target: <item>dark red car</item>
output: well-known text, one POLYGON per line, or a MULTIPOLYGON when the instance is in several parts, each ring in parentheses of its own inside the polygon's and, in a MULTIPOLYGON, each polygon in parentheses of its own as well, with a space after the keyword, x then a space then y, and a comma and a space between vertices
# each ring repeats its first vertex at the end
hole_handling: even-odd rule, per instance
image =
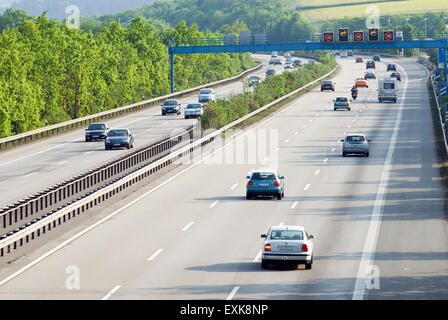
POLYGON ((363 63, 364 62, 362 57, 357 57, 356 59, 356 63, 363 63))

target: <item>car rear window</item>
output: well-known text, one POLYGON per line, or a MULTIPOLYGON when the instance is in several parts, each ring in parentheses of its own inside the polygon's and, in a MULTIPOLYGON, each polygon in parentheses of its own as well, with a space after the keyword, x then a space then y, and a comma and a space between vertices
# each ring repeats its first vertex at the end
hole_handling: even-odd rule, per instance
POLYGON ((339 97, 335 99, 337 100, 335 101, 340 102, 347 102, 347 98, 339 97))
POLYGON ((200 89, 200 94, 211 94, 212 92, 212 90, 210 89, 202 89, 201 91, 200 89))
POLYGON ((274 230, 271 232, 270 239, 273 240, 303 240, 303 232, 299 230, 274 230))
POLYGON ((346 140, 351 142, 355 142, 364 141, 364 137, 362 136, 348 136, 346 140))
POLYGON ((323 84, 330 84, 331 86, 332 82, 333 81, 323 81, 323 84))
POLYGON ((271 173, 259 173, 257 172, 253 174, 251 180, 276 180, 276 178, 275 174, 271 173))
POLYGON ((393 83, 384 83, 383 85, 383 89, 395 89, 395 84, 393 83))
POLYGON ((199 108, 202 106, 199 104, 188 104, 187 107, 187 109, 192 109, 199 108))

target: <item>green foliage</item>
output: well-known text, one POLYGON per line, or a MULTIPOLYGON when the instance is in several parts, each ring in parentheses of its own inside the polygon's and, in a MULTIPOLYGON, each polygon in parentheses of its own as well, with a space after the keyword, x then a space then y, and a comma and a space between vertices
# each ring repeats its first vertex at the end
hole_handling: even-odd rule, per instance
MULTIPOLYGON (((188 27, 185 22, 179 23, 175 29, 167 29, 162 32, 142 17, 132 20, 126 29, 120 23, 111 21, 102 25, 100 30, 96 33, 67 28, 63 23, 48 19, 43 15, 31 20, 24 20, 18 27, 5 29, 0 37, 0 137, 17 134, 45 126, 45 120, 52 124, 80 117, 125 105, 169 93, 170 89, 168 51, 165 42, 167 36, 191 37, 204 36, 195 25, 188 27)), ((175 72, 175 85, 178 90, 232 76, 254 65, 248 53, 236 54, 202 55, 190 55, 176 57, 175 72)))
POLYGON ((232 96, 227 99, 219 99, 215 102, 209 102, 201 118, 202 129, 205 130, 212 128, 219 128, 228 124, 234 121, 288 93, 318 78, 334 69, 337 65, 336 61, 331 54, 325 54, 320 57, 321 64, 310 64, 300 67, 293 71, 289 72, 285 72, 280 75, 275 75, 267 78, 262 82, 258 84, 252 92, 248 92, 232 96))

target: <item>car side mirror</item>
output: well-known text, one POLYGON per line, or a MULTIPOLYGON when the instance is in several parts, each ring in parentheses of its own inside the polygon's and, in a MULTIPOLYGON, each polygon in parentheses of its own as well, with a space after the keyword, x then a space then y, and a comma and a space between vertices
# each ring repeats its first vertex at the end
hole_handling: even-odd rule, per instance
POLYGON ((344 142, 344 139, 340 139, 340 142, 344 142))
POLYGON ((89 129, 85 128, 85 132, 86 131, 89 129))
POLYGON ((267 235, 265 234, 261 234, 261 238, 267 238, 267 235))
POLYGON ((284 176, 281 176, 280 179, 284 180, 284 176))
POLYGON ((309 239, 314 239, 314 236, 313 235, 309 235, 309 239))
POLYGON ((246 179, 250 179, 250 176, 246 176, 246 179))

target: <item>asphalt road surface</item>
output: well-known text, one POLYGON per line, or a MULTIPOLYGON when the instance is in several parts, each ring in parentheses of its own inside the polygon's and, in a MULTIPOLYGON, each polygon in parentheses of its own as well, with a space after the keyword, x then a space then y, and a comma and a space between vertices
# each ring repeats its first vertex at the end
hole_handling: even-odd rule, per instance
MULTIPOLYGON (((215 150, 215 154, 194 166, 184 165, 166 176, 162 187, 153 190, 154 185, 143 188, 131 196, 118 200, 104 210, 104 215, 113 214, 110 218, 90 231, 72 239, 43 259, 37 260, 63 241, 75 235, 73 231, 0 269, 0 295, 2 299, 448 299, 448 235, 444 211, 444 194, 438 169, 426 80, 429 74, 413 60, 396 61, 402 74, 398 103, 378 103, 376 80, 370 80, 369 89, 360 88, 359 98, 352 103, 352 111, 333 111, 332 101, 336 96, 349 94, 355 78, 363 76, 366 64, 355 64, 354 57, 341 60, 342 70, 335 78, 336 92, 321 92, 318 88, 294 101, 277 113, 240 134, 238 140, 215 150), (259 260, 262 241, 260 234, 279 223, 304 225, 313 236, 315 247, 313 268, 308 270, 277 266, 262 271, 259 260), (245 176, 253 169, 277 166, 286 183, 284 200, 267 199, 245 200, 245 176), (339 140, 348 133, 365 133, 371 141, 370 157, 343 157, 339 140), (277 138, 279 149, 272 143, 267 154, 257 149, 256 163, 250 163, 254 146, 251 136, 262 137, 264 132, 277 138), (244 152, 245 161, 224 164, 220 163, 235 147, 241 141, 240 152, 244 152), (126 208, 121 208, 138 197, 139 201, 126 208), (370 275, 369 284, 364 280, 368 271, 370 275)), ((386 75, 386 58, 376 68, 378 77, 386 75)))

